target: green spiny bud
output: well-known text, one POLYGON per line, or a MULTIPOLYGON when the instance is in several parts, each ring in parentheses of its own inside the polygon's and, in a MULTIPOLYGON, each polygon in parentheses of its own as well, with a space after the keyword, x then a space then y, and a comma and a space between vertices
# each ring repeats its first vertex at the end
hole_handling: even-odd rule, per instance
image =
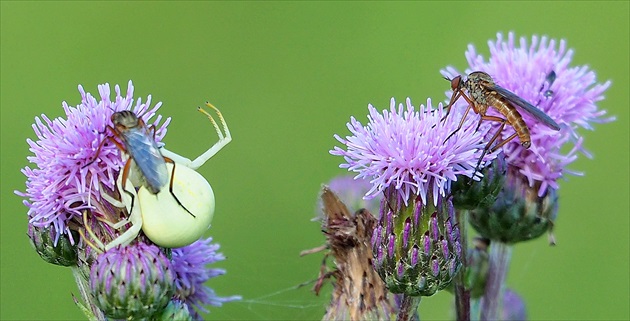
POLYGON ((490 165, 483 168, 481 172, 484 176, 481 181, 473 181, 472 178, 462 175, 458 177, 458 180, 452 183, 452 189, 453 203, 456 208, 462 210, 470 210, 478 208, 487 208, 491 206, 495 203, 496 199, 504 184, 507 171, 507 166, 503 152, 497 156, 497 157, 490 165))
POLYGON ((97 305, 107 317, 115 319, 133 319, 148 318, 162 310, 169 303, 174 291, 174 277, 170 262, 162 252, 155 245, 148 245, 140 242, 127 246, 119 246, 99 255, 91 268, 90 281, 91 290, 97 305))
POLYGON ((538 237, 544 233, 551 230, 557 214, 558 204, 558 196, 555 189, 549 187, 544 196, 538 196, 539 184, 530 187, 528 183, 522 179, 522 175, 511 175, 508 171, 508 178, 495 203, 490 208, 478 208, 470 211, 470 223, 480 235, 486 238, 510 244, 530 240, 538 237))
MULTIPOLYGON (((374 251, 374 264, 375 268, 392 293, 401 293, 411 296, 430 296, 447 287, 461 266, 461 245, 459 241, 459 228, 454 224, 455 218, 454 209, 450 200, 445 200, 440 197, 437 206, 433 206, 433 201, 423 204, 418 197, 412 199, 405 205, 398 194, 391 188, 385 191, 386 196, 381 207, 381 214, 378 226, 375 228, 372 240, 374 251)), ((427 199, 433 199, 430 195, 427 199)))
POLYGON ((184 303, 178 300, 171 300, 166 307, 151 318, 152 320, 161 321, 192 321, 193 319, 189 311, 189 307, 184 303))
MULTIPOLYGON (((33 247, 43 260, 49 263, 62 266, 73 266, 77 264, 77 248, 76 243, 71 241, 67 234, 63 234, 59 235, 59 239, 56 242, 50 229, 37 227, 30 224, 29 223, 27 232, 30 242, 33 247)), ((78 234, 72 230, 72 234, 75 240, 78 240, 78 234)))

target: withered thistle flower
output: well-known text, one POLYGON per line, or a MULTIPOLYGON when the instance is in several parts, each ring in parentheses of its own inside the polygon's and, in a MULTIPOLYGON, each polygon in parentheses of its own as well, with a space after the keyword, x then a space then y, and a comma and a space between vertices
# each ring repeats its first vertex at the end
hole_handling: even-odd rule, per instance
MULTIPOLYGON (((329 251, 326 256, 332 256, 335 267, 330 271, 324 261, 314 290, 318 295, 325 280, 329 278, 334 278, 332 299, 322 320, 390 320, 395 312, 395 303, 392 296, 387 290, 383 282, 377 274, 372 265, 372 249, 370 241, 376 220, 366 209, 361 209, 352 214, 346 206, 332 190, 325 186, 322 188, 321 199, 323 208, 322 229, 327 238, 326 247, 329 251)), ((318 249, 305 251, 301 254, 310 253, 318 249)))

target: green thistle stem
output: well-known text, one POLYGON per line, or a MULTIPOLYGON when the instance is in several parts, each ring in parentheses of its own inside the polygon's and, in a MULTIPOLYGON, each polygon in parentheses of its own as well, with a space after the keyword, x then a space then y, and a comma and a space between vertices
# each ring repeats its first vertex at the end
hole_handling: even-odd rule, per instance
MULTIPOLYGON (((465 254, 461 256, 462 267, 454 281, 456 306, 456 316, 458 321, 470 321, 470 290, 466 289, 465 281, 467 268, 468 268, 467 255, 465 254)), ((456 210, 457 221, 460 231, 460 241, 461 247, 466 252, 468 248, 467 241, 468 210, 456 210)))
POLYGON ((410 296, 404 293, 403 298, 398 315, 396 321, 408 321, 413 320, 415 314, 419 305, 421 300, 421 296, 410 296))
POLYGON ((481 308, 481 320, 498 320, 502 309, 503 301, 503 295, 505 287, 505 281, 509 264, 511 258, 512 246, 505 243, 493 240, 492 244, 490 247, 488 276, 481 308))
MULTIPOLYGON (((101 310, 94 304, 92 295, 90 293, 88 282, 88 280, 84 278, 79 268, 77 267, 72 267, 71 269, 79 290, 81 297, 85 303, 89 305, 90 310, 85 309, 82 304, 80 307, 86 315, 89 320, 105 320, 105 317, 101 310), (91 309, 91 314, 89 313, 91 309)), ((80 304, 78 301, 76 305, 80 304)))

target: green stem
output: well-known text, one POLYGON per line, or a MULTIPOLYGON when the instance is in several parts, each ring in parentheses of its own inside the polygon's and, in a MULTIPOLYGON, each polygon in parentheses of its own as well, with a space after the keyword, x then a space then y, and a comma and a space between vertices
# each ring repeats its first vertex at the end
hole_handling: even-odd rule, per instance
POLYGON ((468 247, 467 244, 467 233, 468 211, 464 210, 461 211, 457 210, 456 213, 457 220, 460 232, 460 243, 463 250, 461 259, 462 265, 458 274, 454 281, 456 306, 456 316, 458 321, 470 321, 470 291, 466 289, 465 279, 466 277, 466 271, 468 267, 467 256, 468 247))
POLYGON ((95 304, 93 300, 93 296, 90 294, 88 282, 83 276, 79 267, 72 267, 72 272, 82 298, 85 303, 89 305, 89 310, 80 303, 75 301, 79 307, 87 316, 89 320, 105 320, 105 317, 102 312, 95 304))
POLYGON ((505 281, 511 257, 512 246, 508 244, 493 240, 490 247, 488 276, 481 307, 481 320, 499 320, 503 304, 503 295, 505 287, 505 281))
POLYGON ((396 321, 408 321, 413 320, 420 302, 421 300, 421 296, 410 296, 403 293, 403 298, 398 315, 396 321))

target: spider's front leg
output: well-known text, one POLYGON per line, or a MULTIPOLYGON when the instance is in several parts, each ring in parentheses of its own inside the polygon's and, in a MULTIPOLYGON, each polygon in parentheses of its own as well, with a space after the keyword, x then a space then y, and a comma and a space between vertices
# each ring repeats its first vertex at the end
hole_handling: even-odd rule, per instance
POLYGON ((126 208, 129 215, 127 218, 115 223, 105 220, 100 220, 104 223, 117 230, 129 223, 132 225, 123 233, 107 244, 99 244, 102 248, 102 250, 106 251, 119 245, 127 245, 135 239, 139 234, 143 224, 142 215, 139 202, 138 201, 138 196, 132 183, 128 178, 125 182, 125 188, 122 187, 122 173, 117 180, 117 187, 121 196, 121 202, 104 193, 101 196, 113 206, 121 208, 126 208))
POLYGON ((229 143, 232 139, 229 129, 225 120, 218 108, 206 101, 206 106, 214 110, 216 113, 225 134, 223 133, 212 115, 204 110, 200 107, 198 107, 198 111, 206 115, 212 124, 220 140, 193 161, 187 158, 163 148, 160 149, 162 155, 171 159, 177 163, 186 166, 195 170, 200 167, 229 143))

